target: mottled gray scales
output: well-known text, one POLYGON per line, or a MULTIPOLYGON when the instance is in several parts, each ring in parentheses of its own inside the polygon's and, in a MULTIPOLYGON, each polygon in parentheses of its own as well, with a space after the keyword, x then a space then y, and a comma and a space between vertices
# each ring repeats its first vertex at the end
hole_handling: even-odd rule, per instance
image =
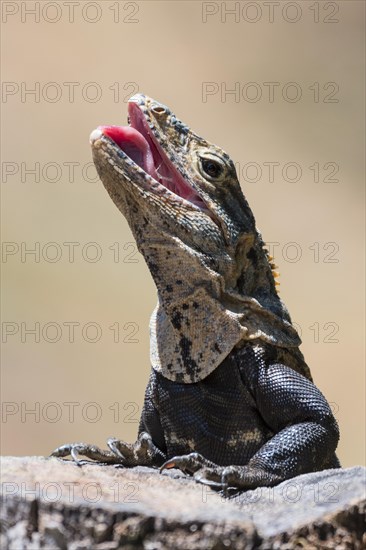
POLYGON ((129 127, 101 126, 90 135, 93 157, 99 176, 113 201, 127 220, 157 287, 158 302, 150 321, 151 357, 152 370, 146 392, 137 441, 132 444, 113 438, 108 441, 108 451, 82 443, 64 445, 53 452, 55 456, 65 457, 70 454, 75 461, 81 456, 106 464, 118 464, 122 466, 149 465, 164 468, 176 467, 193 476, 197 481, 219 489, 230 487, 249 489, 264 485, 273 485, 299 474, 339 466, 335 453, 339 435, 337 424, 326 400, 313 383, 310 371, 299 348, 301 341, 276 290, 276 267, 266 249, 252 212, 240 188, 233 161, 223 150, 197 135, 165 106, 139 93, 129 101, 129 127))

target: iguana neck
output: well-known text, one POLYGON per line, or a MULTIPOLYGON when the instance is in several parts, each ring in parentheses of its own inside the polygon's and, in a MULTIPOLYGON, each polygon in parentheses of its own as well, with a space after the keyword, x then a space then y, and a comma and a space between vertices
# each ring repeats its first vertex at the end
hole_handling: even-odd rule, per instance
POLYGON ((299 341, 285 308, 274 289, 274 279, 259 236, 257 243, 252 242, 249 251, 241 244, 237 257, 207 255, 193 249, 176 236, 159 234, 157 230, 151 227, 148 241, 139 242, 139 248, 144 256, 155 282, 158 293, 158 304, 152 315, 150 323, 150 355, 153 368, 171 380, 188 383, 198 382, 210 374, 240 342, 257 340, 285 347, 297 346, 299 341), (256 268, 247 270, 257 256, 256 268))

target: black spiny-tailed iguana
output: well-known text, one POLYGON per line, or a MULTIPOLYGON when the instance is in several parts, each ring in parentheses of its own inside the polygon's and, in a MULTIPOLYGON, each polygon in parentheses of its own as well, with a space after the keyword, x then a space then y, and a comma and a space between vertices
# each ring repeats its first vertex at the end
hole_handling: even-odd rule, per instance
POLYGON ((113 438, 108 441, 109 451, 81 443, 64 445, 53 452, 53 456, 64 457, 70 454, 77 461, 79 455, 107 464, 118 464, 126 466, 144 465, 165 468, 177 467, 201 482, 219 488, 233 487, 249 489, 264 485, 271 486, 299 474, 339 466, 335 453, 339 435, 337 424, 326 400, 313 383, 309 370, 299 349, 300 339, 276 290, 273 267, 248 204, 241 191, 233 163, 225 152, 195 134, 165 106, 139 93, 129 101, 129 127, 101 126, 90 135, 93 156, 100 178, 114 202, 126 218, 157 286, 158 303, 150 322, 152 371, 146 392, 137 441, 133 445, 113 438))

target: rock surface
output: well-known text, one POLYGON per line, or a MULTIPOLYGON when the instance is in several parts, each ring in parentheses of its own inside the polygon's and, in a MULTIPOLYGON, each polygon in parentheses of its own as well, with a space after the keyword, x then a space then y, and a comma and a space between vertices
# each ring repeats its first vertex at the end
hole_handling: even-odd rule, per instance
POLYGON ((70 462, 38 457, 3 457, 1 461, 1 494, 2 504, 1 525, 1 548, 12 550, 29 549, 109 550, 126 549, 166 550, 174 548, 178 550, 271 549, 361 549, 365 547, 365 489, 366 468, 360 467, 332 470, 303 475, 283 483, 274 488, 261 488, 226 498, 206 487, 199 485, 176 470, 166 471, 162 476, 155 470, 143 467, 124 469, 107 466, 86 465, 81 468, 70 462))

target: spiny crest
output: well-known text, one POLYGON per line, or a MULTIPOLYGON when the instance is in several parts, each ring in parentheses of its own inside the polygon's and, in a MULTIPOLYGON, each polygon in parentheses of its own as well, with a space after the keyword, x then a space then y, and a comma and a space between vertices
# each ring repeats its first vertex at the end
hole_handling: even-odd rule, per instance
POLYGON ((275 280, 275 284, 277 288, 278 293, 279 291, 280 282, 277 280, 280 276, 280 274, 278 270, 278 266, 274 263, 274 258, 273 256, 269 254, 269 250, 265 247, 265 242, 264 245, 263 249, 265 253, 271 269, 272 274, 275 280))

